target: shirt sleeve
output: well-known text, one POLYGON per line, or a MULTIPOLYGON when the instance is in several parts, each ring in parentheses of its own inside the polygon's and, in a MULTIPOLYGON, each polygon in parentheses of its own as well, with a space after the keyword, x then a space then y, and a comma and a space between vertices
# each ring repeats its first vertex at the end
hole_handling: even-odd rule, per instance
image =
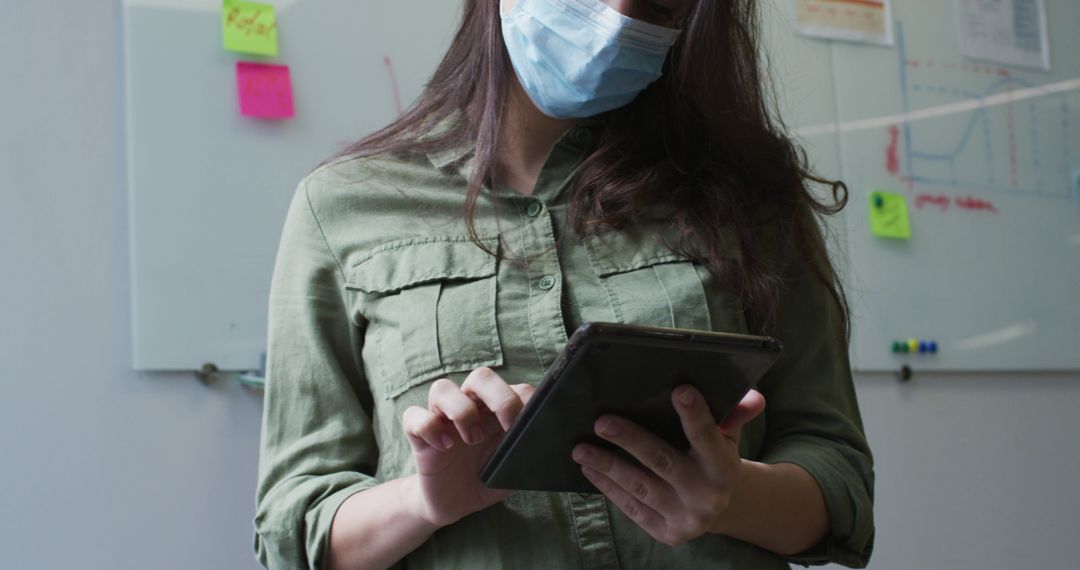
POLYGON ((872 456, 866 440, 853 384, 846 341, 842 336, 842 312, 823 282, 806 271, 789 280, 781 294, 777 333, 784 345, 782 356, 758 385, 766 399, 766 430, 762 462, 772 464, 784 462, 799 465, 813 476, 821 488, 827 508, 830 530, 825 539, 814 547, 788 559, 804 566, 836 563, 855 568, 864 568, 868 563, 874 541, 873 500, 874 478, 872 456))
POLYGON ((305 181, 301 183, 291 202, 282 233, 271 282, 268 318, 267 377, 262 424, 256 503, 254 546, 256 558, 270 570, 318 569, 324 567, 332 521, 340 505, 352 494, 377 485, 374 475, 379 453, 373 432, 371 398, 360 360, 363 323, 354 323, 347 313, 343 272, 324 235, 310 202, 305 181))

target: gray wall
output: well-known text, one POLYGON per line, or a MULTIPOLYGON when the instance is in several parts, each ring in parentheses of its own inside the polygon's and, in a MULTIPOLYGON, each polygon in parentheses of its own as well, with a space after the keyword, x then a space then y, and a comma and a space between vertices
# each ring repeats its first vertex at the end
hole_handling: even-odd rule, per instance
MULTIPOLYGON (((250 549, 260 410, 260 396, 230 383, 205 388, 189 374, 136 374, 130 370, 129 277, 124 155, 120 6, 116 0, 29 2, 1 0, 0 15, 0 257, 5 265, 0 282, 0 519, 0 568, 166 569, 256 568, 250 549)), ((1075 375, 952 375, 919 378, 905 386, 886 376, 859 376, 857 382, 867 428, 878 462, 878 543, 871 569, 941 568, 994 569, 1070 567, 1078 531, 1080 454, 1079 376, 1075 375)))
POLYGON ((235 385, 206 388, 190 374, 135 374, 131 369, 127 201, 126 197, 120 3, 115 0, 49 1, 0 0, 0 261, 0 384, 0 569, 258 569, 251 547, 261 397, 235 385))

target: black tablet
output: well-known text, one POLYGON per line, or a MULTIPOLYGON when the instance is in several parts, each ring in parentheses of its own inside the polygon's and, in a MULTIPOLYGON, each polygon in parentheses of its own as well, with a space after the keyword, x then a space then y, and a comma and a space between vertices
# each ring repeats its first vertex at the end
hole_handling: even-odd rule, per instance
POLYGON ((637 463, 635 459, 622 449, 596 436, 593 429, 596 418, 607 413, 617 414, 652 431, 682 451, 690 449, 678 415, 671 402, 671 392, 681 384, 691 384, 700 390, 718 422, 724 418, 778 358, 782 344, 775 338, 694 330, 593 322, 583 324, 573 333, 564 349, 545 374, 537 390, 480 473, 482 483, 491 488, 561 492, 599 492, 581 472, 580 466, 570 458, 573 447, 583 441, 606 447, 637 463))

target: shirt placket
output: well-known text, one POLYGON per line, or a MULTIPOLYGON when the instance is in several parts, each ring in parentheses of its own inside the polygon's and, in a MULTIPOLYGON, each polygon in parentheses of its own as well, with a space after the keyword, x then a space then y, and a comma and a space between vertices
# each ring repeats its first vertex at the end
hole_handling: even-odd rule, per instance
POLYGON ((569 505, 583 568, 590 570, 595 569, 620 569, 619 563, 614 547, 614 541, 604 495, 577 493, 565 493, 569 505))
POLYGON ((525 266, 526 277, 528 281, 528 324, 530 337, 538 358, 538 364, 543 371, 556 359, 559 350, 567 341, 561 305, 562 285, 563 276, 558 254, 555 248, 555 233, 549 209, 542 199, 534 196, 524 199, 520 233, 521 250, 528 260, 525 266))
MULTIPOLYGON (((555 242, 556 236, 552 214, 546 199, 551 200, 564 197, 570 177, 566 162, 579 153, 574 145, 568 146, 561 141, 552 152, 552 161, 542 171, 532 196, 523 199, 521 211, 522 227, 522 248, 529 259, 526 270, 529 281, 529 329, 541 365, 544 370, 557 358, 559 350, 568 342, 561 301, 563 274, 555 242)), ((581 493, 564 493, 584 569, 619 569, 607 505, 604 495, 581 493)), ((576 129, 568 134, 573 142, 582 143, 589 134, 576 129)))

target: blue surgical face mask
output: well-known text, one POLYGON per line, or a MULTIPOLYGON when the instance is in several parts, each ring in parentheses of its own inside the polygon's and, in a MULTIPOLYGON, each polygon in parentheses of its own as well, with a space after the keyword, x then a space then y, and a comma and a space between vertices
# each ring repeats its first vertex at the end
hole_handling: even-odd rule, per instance
POLYGON ((513 9, 502 16, 503 35, 509 55, 521 84, 530 98, 543 113, 556 118, 580 118, 593 116, 628 104, 649 85, 659 78, 668 53, 681 31, 630 18, 599 0, 519 0, 513 9))

